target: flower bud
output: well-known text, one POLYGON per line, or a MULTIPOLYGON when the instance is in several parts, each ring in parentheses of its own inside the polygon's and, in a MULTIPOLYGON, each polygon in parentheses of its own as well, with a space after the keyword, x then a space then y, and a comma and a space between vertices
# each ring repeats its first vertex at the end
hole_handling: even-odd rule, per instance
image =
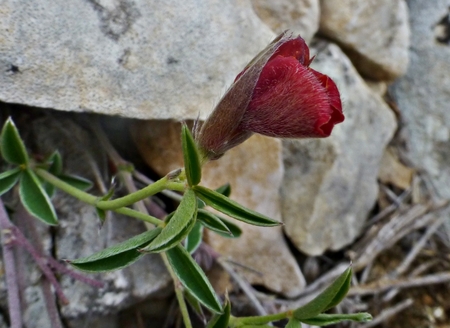
POLYGON ((252 60, 238 76, 199 131, 196 138, 200 150, 206 158, 212 160, 220 157, 229 149, 243 142, 254 133, 281 138, 315 138, 326 137, 330 135, 334 126, 344 120, 339 91, 331 78, 308 67, 314 58, 310 58, 309 49, 304 40, 299 36, 294 38, 285 32, 280 35, 265 49, 252 60))

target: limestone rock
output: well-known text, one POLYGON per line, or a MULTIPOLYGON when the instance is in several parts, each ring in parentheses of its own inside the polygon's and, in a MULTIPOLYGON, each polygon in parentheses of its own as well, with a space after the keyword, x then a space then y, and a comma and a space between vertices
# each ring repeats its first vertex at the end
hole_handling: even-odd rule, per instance
POLYGON ((336 45, 323 42, 318 45, 318 54, 311 67, 332 77, 338 86, 344 103, 345 121, 334 128, 332 135, 327 139, 304 140, 288 140, 283 142, 285 173, 281 191, 283 219, 285 223, 285 232, 296 246, 302 251, 311 255, 320 255, 326 250, 338 250, 352 242, 358 235, 363 226, 367 215, 373 206, 377 196, 377 174, 385 146, 392 136, 396 126, 394 115, 378 94, 373 93, 356 71, 349 60, 336 45))
MULTIPOLYGON (((248 207, 280 221, 279 195, 278 191, 282 178, 281 147, 279 140, 258 136, 253 136, 243 144, 229 151, 219 160, 206 164, 203 171, 202 184, 211 188, 215 188, 229 181, 232 187, 231 198, 248 207)), ((281 228, 264 228, 251 226, 234 220, 243 230, 242 237, 235 239, 228 239, 220 237, 213 233, 208 233, 208 242, 220 253, 263 274, 260 275, 236 267, 246 279, 253 284, 263 285, 270 290, 292 297, 297 296, 304 286, 305 282, 297 263, 288 248, 284 240, 281 228)), ((138 147, 146 162, 156 171, 162 175, 182 166, 182 162, 180 135, 180 124, 167 121, 138 122, 131 128, 138 147)))
POLYGON ((408 61, 408 52, 410 31, 408 24, 408 13, 406 4, 404 0, 347 0, 339 1, 321 0, 320 33, 330 38, 341 45, 360 73, 369 78, 377 80, 393 80, 406 72, 408 61))
POLYGON ((274 31, 278 34, 289 29, 295 34, 300 34, 308 43, 319 28, 319 17, 320 15, 319 0, 280 0, 276 1, 268 0, 252 0, 253 7, 260 18, 264 22, 274 31))
POLYGON ((139 118, 157 118, 194 119, 199 115, 205 117, 218 99, 249 60, 269 43, 274 35, 267 26, 260 21, 254 12, 249 1, 225 1, 171 0, 165 1, 149 0, 85 1, 45 0, 34 2, 15 0, 2 1, 0 13, 0 101, 68 111, 83 111, 139 118))
POLYGON ((448 158, 450 158, 450 113, 449 109, 450 97, 450 56, 449 1, 445 0, 434 1, 432 6, 420 1, 409 0, 408 3, 410 11, 410 23, 412 31, 411 49, 410 53, 411 61, 407 74, 391 86, 390 91, 401 113, 402 125, 401 133, 406 141, 409 159, 415 167, 427 173, 431 179, 438 194, 443 198, 450 199, 450 168, 448 158))
POLYGON ((380 168, 379 177, 380 182, 387 184, 391 184, 395 186, 404 190, 410 187, 414 176, 415 170, 412 168, 405 166, 399 159, 393 147, 388 147, 384 153, 382 159, 380 168))

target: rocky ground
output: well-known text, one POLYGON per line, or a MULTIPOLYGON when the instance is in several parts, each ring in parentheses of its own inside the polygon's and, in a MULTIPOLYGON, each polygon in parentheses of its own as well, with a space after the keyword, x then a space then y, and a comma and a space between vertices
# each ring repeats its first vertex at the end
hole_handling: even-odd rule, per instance
MULTIPOLYGON (((391 0, 328 0, 178 1, 96 1, 74 2, 42 0, 34 3, 7 0, 0 11, 0 111, 2 120, 12 114, 30 150, 39 157, 59 148, 66 161, 65 169, 96 181, 98 194, 106 192, 110 175, 107 150, 92 122, 98 121, 120 155, 153 179, 181 166, 179 131, 181 120, 204 119, 244 65, 277 34, 287 28, 304 36, 316 56, 312 67, 332 77, 341 91, 346 121, 335 128, 330 138, 317 140, 276 140, 256 135, 205 168, 203 184, 214 188, 229 181, 233 188, 232 199, 285 223, 283 228, 264 229, 242 225, 243 237, 232 241, 207 233, 205 242, 232 262, 223 269, 209 263, 211 278, 220 293, 230 289, 235 311, 245 313, 285 309, 307 301, 351 262, 356 273, 350 295, 337 311, 368 311, 374 315, 374 321, 357 327, 450 327, 449 281, 450 139, 450 22, 449 1, 391 0)), ((66 327, 163 327, 168 318, 176 318, 165 327, 176 326, 177 316, 169 278, 157 256, 148 256, 130 268, 96 277, 106 282, 108 287, 99 290, 62 275, 59 282, 71 303, 58 307, 66 327)), ((30 229, 25 217, 22 228, 35 231, 43 250, 60 259, 81 257, 118 242, 145 228, 124 218, 111 219, 99 230, 94 210, 58 192, 54 201, 62 224, 52 230, 36 224, 30 229)), ((49 327, 40 275, 30 259, 21 254, 23 292, 26 327, 49 327)), ((150 205, 153 210, 173 207, 171 199, 163 198, 150 205)), ((0 297, 1 313, 5 313, 5 286, 2 282, 0 297)), ((198 256, 207 264, 207 250, 198 256)), ((9 195, 8 202, 13 207, 15 195, 9 195)))

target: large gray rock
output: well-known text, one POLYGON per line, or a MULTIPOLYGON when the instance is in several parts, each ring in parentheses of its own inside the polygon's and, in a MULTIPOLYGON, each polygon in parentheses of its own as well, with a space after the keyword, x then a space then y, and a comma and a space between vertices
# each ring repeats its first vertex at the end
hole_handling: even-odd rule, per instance
POLYGON ((404 0, 343 0, 339 1, 321 0, 320 33, 330 38, 340 44, 351 59, 356 68, 366 77, 377 80, 392 80, 405 73, 408 63, 409 31, 407 6, 404 0))
POLYGON ((410 23, 412 31, 412 40, 410 53, 411 63, 406 75, 393 84, 390 91, 401 113, 402 121, 402 135, 407 143, 408 157, 416 167, 429 174, 438 194, 445 198, 450 199, 450 168, 449 164, 450 152, 450 113, 449 109, 450 99, 450 43, 449 14, 450 0, 435 0, 432 5, 426 2, 412 0, 408 2, 410 13, 410 23))
POLYGON ((33 1, 7 0, 2 2, 0 13, 0 95, 1 101, 69 111, 84 111, 148 119, 155 118, 194 119, 199 115, 205 117, 221 94, 249 60, 270 42, 274 35, 267 26, 260 21, 254 12, 249 1, 222 1, 176 0, 160 1, 154 0, 82 1, 49 0, 33 1))
POLYGON ((375 203, 378 189, 377 178, 380 162, 385 146, 392 136, 396 126, 395 117, 389 108, 378 95, 371 91, 352 65, 350 61, 336 45, 322 42, 318 45, 319 52, 311 67, 330 76, 338 85, 344 104, 345 121, 334 128, 332 135, 326 139, 304 140, 288 140, 283 142, 285 173, 281 190, 282 198, 282 211, 286 234, 301 251, 311 255, 320 255, 326 250, 338 250, 352 242, 360 233, 367 215, 375 203))
POLYGON ((275 1, 271 0, 252 0, 253 7, 260 18, 278 34, 288 29, 296 34, 300 34, 308 43, 319 28, 319 17, 320 15, 319 0, 279 0, 275 1))

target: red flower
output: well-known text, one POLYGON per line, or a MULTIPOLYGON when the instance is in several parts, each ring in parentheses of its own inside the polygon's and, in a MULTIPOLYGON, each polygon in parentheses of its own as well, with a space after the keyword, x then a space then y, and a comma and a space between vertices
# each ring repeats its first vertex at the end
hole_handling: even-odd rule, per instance
POLYGON ((329 137, 334 126, 344 120, 339 92, 334 82, 327 76, 309 68, 311 61, 308 47, 301 37, 293 38, 284 32, 255 58, 237 77, 235 81, 202 127, 196 138, 200 149, 208 159, 214 159, 219 157, 229 149, 244 141, 254 133, 275 137, 286 138, 329 137))

